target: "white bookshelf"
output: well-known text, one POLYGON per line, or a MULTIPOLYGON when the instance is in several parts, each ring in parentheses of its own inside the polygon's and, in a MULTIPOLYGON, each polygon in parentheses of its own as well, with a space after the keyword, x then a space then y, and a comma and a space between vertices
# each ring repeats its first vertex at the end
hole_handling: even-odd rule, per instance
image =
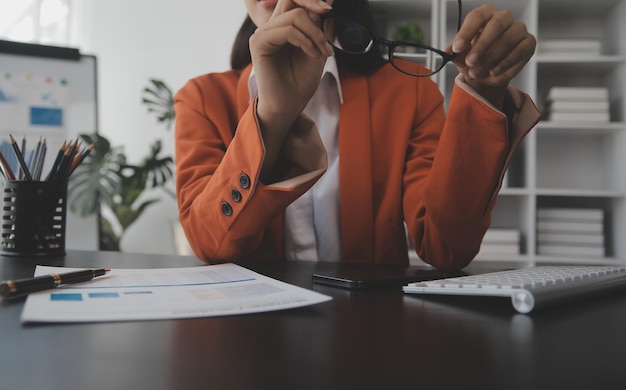
MULTIPOLYGON (((493 215, 492 227, 520 229, 521 235, 521 250, 519 255, 505 256, 478 256, 476 261, 488 261, 492 259, 516 261, 529 265, 552 263, 626 264, 626 0, 515 0, 490 0, 493 7, 510 9, 515 17, 525 22, 529 30, 539 41, 556 39, 577 40, 596 40, 601 42, 601 52, 593 54, 538 51, 513 84, 531 95, 542 112, 546 112, 546 94, 552 86, 582 86, 605 87, 609 89, 610 123, 598 123, 542 121, 527 137, 519 149, 507 175, 509 184, 502 189, 493 215), (546 256, 537 254, 537 209, 544 207, 590 208, 603 209, 606 256, 601 258, 583 258, 567 256, 546 256)), ((417 19, 426 33, 426 44, 444 49, 456 32, 457 0, 412 0, 408 1, 370 0, 373 11, 384 11, 386 18, 386 37, 392 36, 394 24, 407 19, 417 19)), ((456 73, 454 66, 450 65, 435 78, 444 94, 449 96, 456 73)), ((462 1, 464 14, 486 1, 462 1)))

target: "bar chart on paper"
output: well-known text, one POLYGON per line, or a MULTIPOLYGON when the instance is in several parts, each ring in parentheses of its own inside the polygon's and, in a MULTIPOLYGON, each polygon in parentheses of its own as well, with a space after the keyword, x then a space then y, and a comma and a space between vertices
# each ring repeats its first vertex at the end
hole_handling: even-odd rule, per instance
MULTIPOLYGON (((220 264, 218 265, 178 268, 140 269, 114 269, 107 275, 86 283, 62 286, 54 290, 30 294, 25 304, 21 318, 22 322, 91 322, 169 319, 233 315, 287 309, 320 303, 332 299, 327 296, 264 276, 234 264, 220 264)), ((34 276, 60 272, 59 267, 38 266, 34 276)))

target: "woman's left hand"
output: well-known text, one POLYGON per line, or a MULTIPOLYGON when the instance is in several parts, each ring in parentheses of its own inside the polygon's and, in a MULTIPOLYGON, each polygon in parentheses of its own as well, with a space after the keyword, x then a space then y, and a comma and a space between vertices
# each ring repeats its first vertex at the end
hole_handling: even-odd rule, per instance
POLYGON ((525 24, 515 19, 509 10, 496 10, 490 5, 482 5, 468 13, 461 27, 452 44, 447 48, 458 54, 454 61, 466 83, 473 87, 476 91, 497 107, 501 107, 505 92, 509 83, 522 69, 528 62, 535 52, 536 40, 534 36, 528 32, 525 24))

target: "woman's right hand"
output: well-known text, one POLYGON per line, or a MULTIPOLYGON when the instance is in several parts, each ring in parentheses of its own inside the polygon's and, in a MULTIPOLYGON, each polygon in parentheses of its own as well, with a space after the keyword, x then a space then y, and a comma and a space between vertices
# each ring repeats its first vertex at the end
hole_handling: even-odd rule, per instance
POLYGON ((333 55, 333 49, 327 41, 320 27, 320 15, 329 11, 332 0, 327 3, 321 0, 279 0, 270 19, 264 24, 258 27, 250 39, 250 48, 258 90, 257 116, 261 125, 261 129, 266 148, 266 160, 262 171, 271 170, 278 151, 290 127, 301 113, 317 89, 327 57, 333 55))
POLYGON ((258 28, 249 41, 259 94, 259 114, 277 115, 294 114, 299 115, 315 92, 320 81, 321 74, 327 57, 334 53, 320 28, 319 14, 327 12, 331 8, 329 4, 320 0, 279 0, 269 21, 258 28))

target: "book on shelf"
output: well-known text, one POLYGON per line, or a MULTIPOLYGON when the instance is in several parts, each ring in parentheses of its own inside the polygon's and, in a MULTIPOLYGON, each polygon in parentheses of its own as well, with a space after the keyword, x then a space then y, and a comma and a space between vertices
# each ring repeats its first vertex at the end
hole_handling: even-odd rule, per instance
POLYGON ((546 244, 540 244, 537 247, 537 253, 540 255, 565 256, 580 257, 605 257, 605 250, 604 246, 580 246, 568 245, 546 244))
POLYGON ((594 233, 584 234, 541 232, 537 233, 537 241, 539 244, 556 245, 577 245, 604 246, 604 234, 594 233))
POLYGON ((550 121, 561 122, 573 121, 580 122, 597 122, 606 123, 610 122, 610 112, 560 112, 550 111, 548 117, 550 121))
POLYGON ((578 208, 556 207, 539 207, 537 211, 537 253, 541 255, 587 257, 605 257, 604 211, 600 208, 578 208))
POLYGON ((548 102, 548 110, 555 112, 609 112, 609 100, 563 100, 559 99, 548 102))
POLYGON ((516 229, 498 228, 489 228, 484 236, 478 255, 516 255, 520 254, 520 241, 521 235, 520 231, 516 229))
POLYGON ((604 212, 602 209, 594 208, 544 208, 537 208, 537 218, 541 220, 555 220, 568 221, 572 220, 577 221, 583 221, 602 222, 604 218, 604 212))
POLYGON ((482 243, 478 255, 520 255, 520 249, 519 244, 508 244, 486 243, 482 243))
POLYGON ((544 220, 537 220, 537 230, 540 234, 541 232, 564 233, 603 233, 603 222, 583 221, 566 221, 544 220))
POLYGON ((580 87, 554 86, 547 92, 546 107, 546 117, 551 121, 601 122, 606 123, 610 122, 610 109, 609 92, 607 87, 580 87))
POLYGON ((589 101, 609 101, 609 92, 607 87, 590 87, 576 86, 578 87, 570 86, 552 86, 547 93, 547 101, 554 101, 560 100, 565 101, 578 100, 589 101))
POLYGON ((518 229, 494 228, 489 228, 486 232, 483 238, 483 243, 519 243, 521 234, 518 229))
POLYGON ((537 43, 537 54, 568 54, 591 55, 600 55, 602 51, 602 43, 600 39, 584 38, 579 39, 539 39, 537 43))

